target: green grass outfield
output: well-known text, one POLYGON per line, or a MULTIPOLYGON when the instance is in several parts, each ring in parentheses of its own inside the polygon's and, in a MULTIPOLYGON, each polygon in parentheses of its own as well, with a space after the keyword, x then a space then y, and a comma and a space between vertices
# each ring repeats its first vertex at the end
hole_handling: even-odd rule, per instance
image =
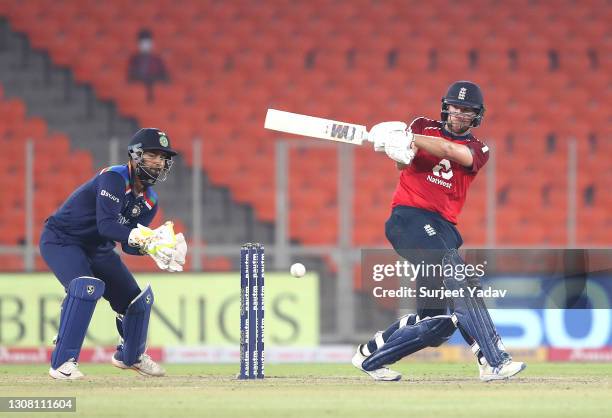
POLYGON ((475 364, 418 363, 399 363, 395 369, 405 374, 401 382, 374 382, 350 365, 308 364, 267 365, 267 378, 262 381, 238 381, 234 379, 238 365, 167 365, 168 376, 161 378, 145 378, 131 371, 118 370, 109 365, 82 365, 81 370, 88 376, 82 381, 54 381, 46 375, 47 365, 0 365, 0 396, 77 396, 77 413, 0 413, 0 416, 121 417, 135 418, 173 416, 232 417, 364 417, 404 416, 453 418, 482 416, 499 417, 609 417, 612 410, 612 364, 576 364, 542 363, 532 364, 513 381, 483 383, 478 380, 475 364))

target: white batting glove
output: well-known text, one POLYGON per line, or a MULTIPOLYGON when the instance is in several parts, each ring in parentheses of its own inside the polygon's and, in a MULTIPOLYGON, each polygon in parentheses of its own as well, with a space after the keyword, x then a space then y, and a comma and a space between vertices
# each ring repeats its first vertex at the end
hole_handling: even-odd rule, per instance
POLYGON ((405 132, 407 128, 407 124, 403 122, 397 121, 391 121, 379 123, 373 126, 369 132, 369 140, 374 143, 374 150, 377 152, 381 152, 385 151, 385 143, 389 138, 392 132, 399 131, 405 132))
POLYGON ((413 144, 414 142, 414 137, 412 133, 405 131, 393 131, 384 146, 384 150, 388 157, 397 162, 407 165, 411 163, 415 156, 415 152, 413 144))

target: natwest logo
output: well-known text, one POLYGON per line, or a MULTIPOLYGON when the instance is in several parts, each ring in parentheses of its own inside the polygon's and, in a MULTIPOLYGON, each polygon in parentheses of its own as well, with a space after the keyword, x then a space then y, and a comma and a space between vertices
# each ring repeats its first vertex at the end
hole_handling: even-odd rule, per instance
POLYGON ((452 184, 449 180, 453 177, 453 173, 450 161, 446 159, 442 159, 437 165, 433 167, 432 171, 434 176, 427 174, 427 180, 432 183, 442 186, 448 189, 452 189, 452 184))
POLYGON ((445 159, 442 159, 433 169, 433 174, 437 177, 441 177, 446 180, 450 180, 453 176, 453 172, 451 168, 451 164, 449 160, 445 159))

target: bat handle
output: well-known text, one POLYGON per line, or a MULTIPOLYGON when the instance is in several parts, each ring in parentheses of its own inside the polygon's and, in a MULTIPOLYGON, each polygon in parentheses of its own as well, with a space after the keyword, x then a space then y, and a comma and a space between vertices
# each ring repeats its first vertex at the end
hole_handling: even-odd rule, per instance
POLYGON ((368 131, 364 131, 363 133, 362 131, 362 141, 364 142, 368 142, 373 143, 373 140, 370 138, 369 133, 368 131))

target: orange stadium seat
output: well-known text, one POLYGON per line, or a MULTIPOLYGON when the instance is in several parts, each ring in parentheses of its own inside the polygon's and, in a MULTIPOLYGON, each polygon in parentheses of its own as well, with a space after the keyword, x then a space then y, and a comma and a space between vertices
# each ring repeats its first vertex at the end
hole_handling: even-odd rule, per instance
POLYGON ((26 114, 26 109, 24 104, 21 100, 17 99, 8 99, 2 103, 2 112, 0 112, 0 120, 7 124, 11 121, 20 121, 24 119, 26 114))
POLYGON ((62 37, 60 38, 49 38, 46 42, 46 48, 50 50, 53 54, 50 54, 53 64, 63 67, 69 67, 74 63, 83 52, 83 45, 79 38, 71 37, 62 37))
POLYGON ((102 100, 112 100, 119 95, 123 91, 125 82, 127 77, 125 73, 107 72, 103 74, 100 74, 95 78, 91 82, 98 98, 102 100))
POLYGON ((73 71, 75 79, 79 82, 87 82, 90 78, 92 74, 101 72, 108 58, 105 54, 83 54, 78 57, 76 57, 73 66, 73 71))
POLYGON ((24 130, 22 130, 22 134, 28 138, 32 139, 37 140, 44 138, 47 134, 47 124, 45 120, 41 118, 37 117, 30 117, 26 122, 24 126, 24 130))
MULTIPOLYGON (((26 139, 32 139, 34 146, 34 182, 35 190, 34 223, 34 241, 38 241, 43 222, 57 207, 72 189, 68 190, 65 186, 70 182, 71 176, 67 174, 64 165, 70 158, 68 137, 60 134, 48 134, 46 121, 38 117, 27 117, 25 105, 21 100, 0 98, 0 105, 4 138, 1 139, 4 150, 12 156, 2 167, 1 183, 4 194, 0 208, 0 226, 3 230, 1 245, 22 245, 25 239, 25 199, 24 176, 26 149, 26 139)), ((0 267, 2 271, 9 271, 15 268, 23 269, 23 264, 19 257, 3 257, 3 263, 0 267)), ((82 162, 90 164, 82 170, 89 176, 91 172, 91 155, 86 153, 88 158, 82 162)))
POLYGON ((143 85, 137 84, 125 84, 119 95, 116 98, 117 105, 120 111, 127 115, 134 117, 138 117, 147 113, 149 107, 152 107, 148 100, 147 91, 143 85))

